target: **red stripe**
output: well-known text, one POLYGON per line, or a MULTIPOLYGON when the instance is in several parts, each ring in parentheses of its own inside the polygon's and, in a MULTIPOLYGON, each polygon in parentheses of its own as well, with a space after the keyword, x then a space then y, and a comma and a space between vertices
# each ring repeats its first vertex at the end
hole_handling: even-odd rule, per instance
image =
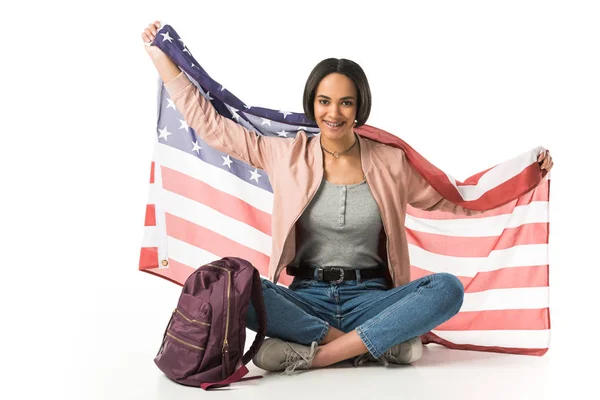
MULTIPOLYGON (((550 180, 543 180, 535 189, 512 202, 487 211, 485 213, 473 216, 466 216, 460 215, 459 218, 473 219, 500 215, 511 214, 514 212, 514 208, 518 206, 523 206, 531 204, 532 202, 545 201, 549 201, 549 190, 550 180)), ((407 214, 413 217, 418 218, 438 220, 457 220, 457 215, 451 212, 438 210, 430 211, 426 211, 407 205, 407 214)))
POLYGON ((247 224, 268 235, 271 236, 271 214, 258 209, 238 198, 218 190, 202 181, 163 166, 161 169, 163 186, 164 189, 176 193, 203 204, 223 214, 247 224))
MULTIPOLYGON (((542 171, 537 162, 533 162, 517 175, 489 190, 479 199, 471 201, 463 201, 457 189, 448 179, 447 175, 428 161, 403 140, 388 132, 368 125, 364 125, 355 129, 359 135, 403 150, 409 162, 435 190, 453 203, 476 210, 489 210, 510 203, 514 199, 522 196, 538 186, 543 178, 547 175, 547 171, 542 171)), ((458 186, 463 183, 457 182, 458 186)))
POLYGON ((469 186, 476 185, 479 183, 479 179, 489 171, 495 167, 495 166, 492 167, 487 169, 481 172, 470 177, 463 182, 456 182, 457 186, 469 186))
POLYGON ((549 312, 547 307, 542 309, 493 310, 460 312, 447 321, 435 328, 435 330, 460 331, 461 330, 472 330, 539 330, 548 329, 549 323, 547 316, 549 312))
MULTIPOLYGON (((548 265, 541 265, 539 266, 530 266, 503 268, 495 271, 479 272, 474 278, 461 276, 457 276, 463 285, 466 293, 475 293, 493 289, 521 288, 536 287, 549 287, 549 270, 548 265)), ((432 272, 411 265, 411 280, 415 280, 428 275, 432 274, 432 272)))
POLYGON ((154 178, 155 172, 155 164, 154 160, 151 164, 151 168, 150 183, 153 184, 154 182, 155 176, 154 178))
POLYGON ((156 220, 155 205, 153 204, 147 204, 146 208, 145 221, 145 226, 156 226, 156 220))
POLYGON ((548 350, 548 348, 513 348, 494 346, 480 346, 465 344, 456 344, 443 339, 431 332, 429 332, 421 336, 423 344, 436 343, 452 349, 465 350, 477 351, 492 352, 514 354, 528 355, 543 356, 548 350))
MULTIPOLYGON (((269 256, 248 247, 206 228, 165 212, 167 232, 167 235, 192 245, 209 252, 219 257, 233 256, 242 258, 250 262, 260 271, 268 270, 269 256)), ((191 266, 196 268, 201 265, 196 266, 191 266)))
POLYGON ((177 284, 182 286, 191 273, 193 273, 195 269, 184 264, 182 264, 168 258, 168 268, 154 268, 140 269, 143 271, 163 278, 169 281, 177 284))
POLYGON ((153 268, 158 266, 158 251, 157 247, 142 247, 141 250, 139 265, 139 270, 144 270, 149 268, 153 268))
POLYGON ((499 250, 508 249, 518 245, 541 244, 548 244, 549 227, 549 223, 532 223, 513 228, 507 228, 503 230, 500 236, 467 237, 451 236, 417 231, 407 228, 406 229, 407 242, 432 253, 446 256, 465 257, 488 257, 491 250, 499 250))
POLYGON ((535 163, 529 166, 522 172, 497 186, 492 188, 484 193, 481 197, 476 200, 468 201, 463 201, 456 188, 448 181, 446 176, 444 175, 445 180, 440 178, 437 182, 432 178, 431 185, 437 188, 438 192, 448 194, 444 196, 454 203, 469 208, 477 210, 491 210, 506 204, 513 203, 514 199, 523 196, 537 186, 540 173, 539 164, 535 163), (517 194, 515 188, 519 188, 517 194))

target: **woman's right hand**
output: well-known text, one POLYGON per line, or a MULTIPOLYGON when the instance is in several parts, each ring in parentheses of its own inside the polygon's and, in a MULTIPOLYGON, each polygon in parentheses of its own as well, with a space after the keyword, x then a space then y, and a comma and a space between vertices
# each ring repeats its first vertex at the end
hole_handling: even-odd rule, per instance
POLYGON ((161 27, 160 21, 155 21, 149 24, 147 28, 143 31, 141 35, 145 45, 146 50, 151 56, 163 51, 156 46, 149 45, 155 38, 158 31, 161 27))

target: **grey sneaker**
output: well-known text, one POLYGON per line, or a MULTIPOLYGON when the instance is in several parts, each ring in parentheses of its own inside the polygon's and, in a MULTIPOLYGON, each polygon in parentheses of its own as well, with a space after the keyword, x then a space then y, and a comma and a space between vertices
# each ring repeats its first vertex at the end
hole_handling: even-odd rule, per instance
POLYGON ((420 337, 416 337, 405 342, 393 346, 385 352, 377 360, 368 352, 359 356, 354 359, 354 366, 357 367, 367 362, 377 362, 382 363, 387 367, 389 363, 400 364, 410 364, 418 360, 422 357, 422 343, 420 337))
POLYGON ((290 374, 297 369, 309 369, 316 354, 318 345, 316 341, 309 346, 299 344, 291 342, 287 342, 276 338, 269 338, 264 341, 259 350, 253 359, 253 363, 260 368, 269 371, 279 371, 284 370, 284 374, 290 374))

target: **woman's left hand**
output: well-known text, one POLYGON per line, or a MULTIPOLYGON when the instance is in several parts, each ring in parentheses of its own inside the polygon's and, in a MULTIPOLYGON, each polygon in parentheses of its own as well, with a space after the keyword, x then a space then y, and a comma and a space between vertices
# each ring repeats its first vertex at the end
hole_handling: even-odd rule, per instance
POLYGON ((550 170, 553 166, 553 162, 552 158, 549 153, 549 149, 544 152, 539 154, 538 159, 538 163, 543 171, 544 169, 549 172, 550 170))

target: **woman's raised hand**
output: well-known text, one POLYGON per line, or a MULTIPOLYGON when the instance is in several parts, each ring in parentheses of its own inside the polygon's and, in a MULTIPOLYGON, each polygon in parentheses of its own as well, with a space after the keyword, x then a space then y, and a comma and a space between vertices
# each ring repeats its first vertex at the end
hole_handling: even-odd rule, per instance
POLYGON ((146 45, 146 49, 149 54, 155 54, 157 51, 162 52, 159 48, 155 46, 151 46, 150 44, 155 38, 158 31, 161 27, 160 21, 155 21, 151 23, 145 28, 141 35, 143 40, 146 45))

